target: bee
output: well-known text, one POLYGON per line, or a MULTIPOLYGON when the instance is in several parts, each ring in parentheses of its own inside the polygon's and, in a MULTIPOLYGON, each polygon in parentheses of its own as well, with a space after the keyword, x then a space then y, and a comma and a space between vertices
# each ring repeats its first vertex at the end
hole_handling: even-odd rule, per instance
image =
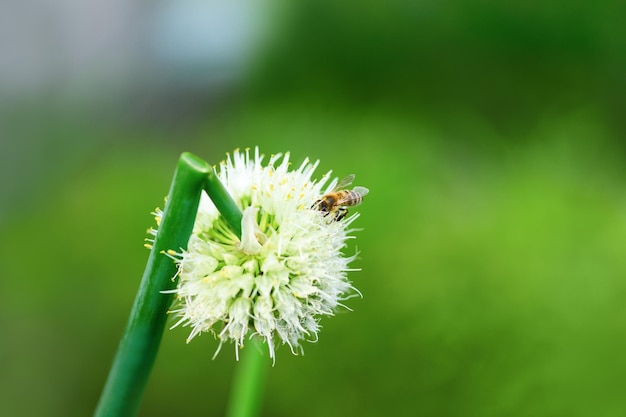
POLYGON ((348 207, 360 205, 364 196, 368 194, 369 190, 365 187, 357 186, 350 190, 347 189, 352 183, 355 177, 353 173, 338 182, 331 192, 327 193, 315 202, 312 207, 320 211, 325 216, 330 216, 330 221, 341 221, 348 213, 348 207))

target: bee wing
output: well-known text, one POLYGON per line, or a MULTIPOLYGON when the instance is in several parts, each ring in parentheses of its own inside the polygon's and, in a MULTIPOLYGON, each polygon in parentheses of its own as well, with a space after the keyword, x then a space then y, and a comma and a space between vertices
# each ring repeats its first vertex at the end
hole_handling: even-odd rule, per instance
POLYGON ((353 191, 357 193, 362 197, 363 197, 369 193, 369 189, 365 187, 359 186, 355 186, 353 189, 353 191))
POLYGON ((355 176, 354 174, 350 174, 342 179, 333 187, 333 191, 345 190, 346 189, 351 185, 354 180, 355 176))

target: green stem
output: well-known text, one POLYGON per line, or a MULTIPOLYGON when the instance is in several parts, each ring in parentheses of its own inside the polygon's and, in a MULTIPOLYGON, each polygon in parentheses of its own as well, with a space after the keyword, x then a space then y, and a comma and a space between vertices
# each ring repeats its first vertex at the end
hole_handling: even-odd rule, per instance
POLYGON ((211 167, 205 187, 205 190, 226 222, 231 228, 238 238, 241 239, 241 227, 242 213, 239 208, 217 176, 211 167))
MULTIPOLYGON (((242 359, 238 364, 234 378, 228 406, 227 417, 254 417, 259 415, 265 376, 267 367, 265 363, 267 356, 262 353, 262 344, 254 337, 245 350, 241 351, 242 359)), ((212 169, 206 184, 206 191, 220 213, 236 235, 241 239, 241 225, 242 215, 241 211, 212 169)))
POLYGON ((171 259, 164 255, 165 251, 185 249, 193 228, 201 193, 211 169, 207 163, 190 153, 183 153, 180 158, 173 178, 164 212, 130 315, 126 328, 95 413, 95 417, 129 417, 137 414, 146 383, 157 353, 167 317, 167 311, 171 303, 172 294, 165 294, 161 292, 173 289, 175 284, 172 278, 176 272, 176 265, 171 259))
POLYGON ((231 396, 229 401, 228 408, 227 417, 254 417, 260 414, 262 391, 264 381, 267 368, 266 362, 267 357, 262 350, 262 344, 258 340, 253 338, 245 350, 244 348, 241 353, 243 357, 237 365, 235 376, 233 380, 231 396))

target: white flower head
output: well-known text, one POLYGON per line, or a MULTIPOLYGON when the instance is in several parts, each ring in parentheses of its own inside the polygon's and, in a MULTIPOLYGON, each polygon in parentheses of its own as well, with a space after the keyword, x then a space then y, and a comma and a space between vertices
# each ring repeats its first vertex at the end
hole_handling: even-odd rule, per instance
POLYGON ((193 232, 186 250, 176 257, 179 267, 175 306, 172 311, 179 319, 176 324, 192 327, 188 340, 203 332, 211 332, 220 339, 220 346, 226 341, 234 341, 236 353, 247 338, 257 334, 268 344, 270 357, 274 359, 276 344, 288 344, 294 354, 300 349, 302 340, 316 340, 321 316, 332 315, 345 299, 360 294, 348 280, 349 263, 356 257, 343 255, 347 239, 351 238, 349 226, 359 214, 335 218, 317 208, 320 198, 338 185, 336 179, 327 184, 330 172, 316 182, 310 178, 319 162, 311 163, 307 159, 295 170, 290 171, 289 153, 273 155, 264 166, 263 157, 256 148, 253 154, 237 151, 219 166, 218 177, 243 212, 241 240, 233 233, 208 196, 203 192, 193 232))

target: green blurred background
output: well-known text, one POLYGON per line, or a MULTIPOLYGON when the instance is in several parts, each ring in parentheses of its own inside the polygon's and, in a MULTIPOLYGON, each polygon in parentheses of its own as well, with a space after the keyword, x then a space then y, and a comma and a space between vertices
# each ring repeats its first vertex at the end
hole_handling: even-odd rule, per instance
MULTIPOLYGON (((626 416, 623 390, 626 383, 626 154, 626 6, 612 1, 495 2, 466 0, 403 2, 304 0, 288 6, 275 2, 182 0, 176 3, 111 2, 97 7, 61 0, 50 15, 33 8, 4 5, 5 32, 16 36, 0 43, 0 173, 3 177, 0 212, 0 258, 4 273, 0 283, 0 414, 10 416, 83 416, 92 414, 127 317, 148 253, 142 246, 154 207, 162 205, 179 153, 189 150, 215 164, 236 147, 259 146, 265 154, 290 151, 295 164, 307 157, 321 160, 318 176, 330 169, 338 176, 355 173, 358 184, 371 188, 357 221, 361 271, 349 276, 365 297, 347 302, 354 311, 323 320, 319 343, 305 345, 305 355, 295 357, 282 347, 267 380, 263 416, 626 416)), ((188 329, 166 331, 140 416, 222 416, 235 363, 230 345, 211 361, 217 343, 208 335, 184 344, 188 329)))

